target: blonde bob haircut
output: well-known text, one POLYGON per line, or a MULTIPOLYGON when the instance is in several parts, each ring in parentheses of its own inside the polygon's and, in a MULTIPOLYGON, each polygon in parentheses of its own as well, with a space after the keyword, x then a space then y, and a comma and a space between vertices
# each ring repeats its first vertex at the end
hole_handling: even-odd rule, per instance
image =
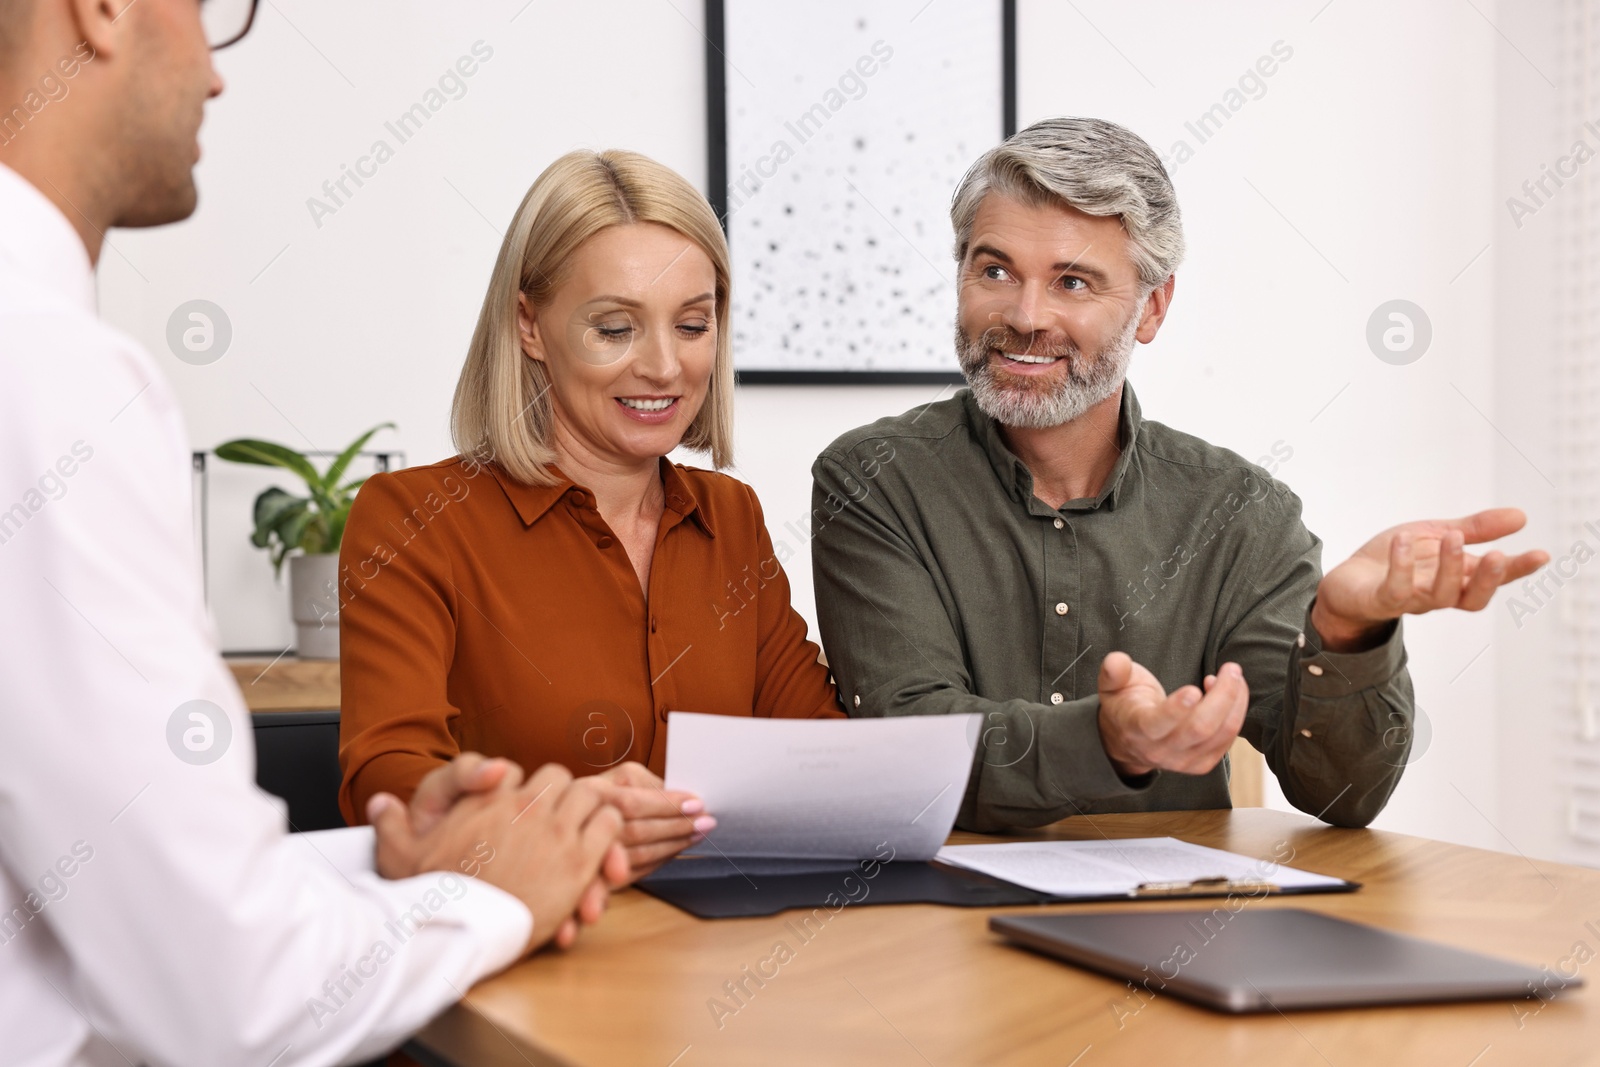
POLYGON ((477 463, 495 463, 511 478, 528 485, 552 485, 554 407, 550 393, 551 379, 544 363, 527 356, 520 345, 517 296, 524 293, 534 311, 545 308, 570 274, 571 257, 584 242, 608 226, 653 222, 676 230, 706 253, 715 270, 716 352, 707 396, 680 445, 709 454, 714 468, 724 468, 732 463, 732 395, 734 382, 729 308, 730 260, 724 233, 705 198, 673 170, 639 153, 616 150, 598 152, 579 150, 558 158, 536 179, 518 208, 500 250, 453 399, 451 418, 452 439, 463 457, 477 463))

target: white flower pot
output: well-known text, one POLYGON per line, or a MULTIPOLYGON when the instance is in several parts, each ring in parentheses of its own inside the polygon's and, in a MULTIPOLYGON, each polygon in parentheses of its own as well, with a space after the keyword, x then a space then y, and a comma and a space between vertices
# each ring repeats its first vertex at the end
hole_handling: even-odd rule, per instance
POLYGON ((292 555, 289 560, 291 615, 296 627, 296 651, 300 659, 339 659, 338 586, 338 553, 292 555))

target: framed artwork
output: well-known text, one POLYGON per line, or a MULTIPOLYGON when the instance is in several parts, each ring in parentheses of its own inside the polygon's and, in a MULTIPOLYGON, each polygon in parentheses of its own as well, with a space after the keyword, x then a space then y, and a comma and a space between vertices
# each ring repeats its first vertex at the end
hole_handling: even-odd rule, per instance
POLYGON ((977 157, 1016 129, 1015 0, 815 0, 801 5, 766 0, 706 0, 709 198, 728 234, 733 262, 732 324, 738 380, 751 384, 936 383, 961 381, 953 344, 956 290, 949 203, 957 182, 977 157))

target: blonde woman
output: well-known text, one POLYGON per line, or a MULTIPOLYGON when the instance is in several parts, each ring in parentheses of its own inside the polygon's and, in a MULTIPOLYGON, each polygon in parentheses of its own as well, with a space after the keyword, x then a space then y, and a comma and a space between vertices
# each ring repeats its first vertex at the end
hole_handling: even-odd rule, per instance
POLYGON ((708 453, 713 468, 730 464, 732 393, 728 251, 720 226, 704 198, 672 170, 636 153, 583 151, 563 156, 534 181, 502 245, 455 396, 451 422, 459 455, 435 465, 375 476, 362 488, 344 535, 341 566, 343 812, 352 823, 376 792, 407 798, 423 776, 465 749, 508 758, 527 768, 555 761, 579 774, 604 773, 611 798, 628 818, 623 837, 636 875, 661 863, 715 826, 696 798, 662 791, 668 711, 806 717, 839 716, 836 691, 796 611, 752 489, 727 475, 675 464, 665 457, 679 446, 708 453))

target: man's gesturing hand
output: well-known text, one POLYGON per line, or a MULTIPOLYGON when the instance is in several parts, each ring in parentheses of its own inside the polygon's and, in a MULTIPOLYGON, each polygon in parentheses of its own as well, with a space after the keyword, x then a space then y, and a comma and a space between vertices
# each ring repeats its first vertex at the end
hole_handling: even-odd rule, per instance
POLYGON ((533 914, 533 931, 526 949, 530 951, 553 939, 568 944, 577 931, 576 919, 592 923, 603 908, 607 887, 623 884, 628 874, 626 857, 617 842, 623 821, 619 811, 605 802, 600 789, 591 780, 576 780, 561 766, 547 765, 519 786, 463 795, 427 832, 418 833, 408 809, 391 796, 375 796, 367 811, 377 833, 377 868, 385 877, 396 878, 433 871, 467 872, 520 898, 533 914))
POLYGON ((1336 652, 1357 650, 1372 643, 1389 621, 1407 613, 1418 614, 1449 606, 1475 612, 1486 606, 1499 586, 1526 576, 1549 561, 1549 554, 1539 549, 1512 556, 1493 550, 1480 557, 1464 551, 1464 545, 1491 542, 1522 529, 1526 516, 1516 508, 1498 508, 1451 520, 1425 520, 1403 524, 1382 532, 1321 579, 1311 621, 1326 648, 1336 652))
POLYGON ((1098 681, 1100 699, 1099 728, 1102 744, 1116 769, 1125 777, 1135 777, 1159 769, 1188 774, 1205 774, 1217 766, 1238 733, 1248 706, 1249 689, 1237 664, 1225 663, 1216 676, 1207 676, 1204 690, 1191 684, 1167 694, 1154 675, 1123 652, 1113 652, 1103 660, 1098 681))

